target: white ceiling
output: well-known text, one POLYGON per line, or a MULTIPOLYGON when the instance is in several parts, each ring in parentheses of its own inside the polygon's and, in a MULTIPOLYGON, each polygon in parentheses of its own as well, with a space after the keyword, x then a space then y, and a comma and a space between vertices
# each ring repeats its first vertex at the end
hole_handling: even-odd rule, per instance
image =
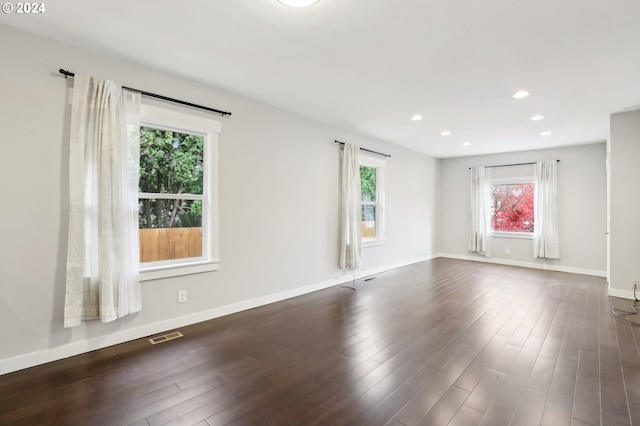
POLYGON ((289 8, 273 0, 192 0, 188 1, 128 0, 95 1, 67 0, 45 3, 46 13, 35 16, 0 14, 0 22, 108 55, 139 63, 232 91, 291 111, 441 158, 599 142, 607 140, 609 114, 640 107, 640 0, 322 0, 308 8, 289 8), (532 95, 519 101, 510 97, 518 89, 526 89, 532 95), (409 120, 414 113, 425 117, 421 122, 409 120), (535 122, 529 118, 541 113, 546 119, 535 122), (444 129, 453 132, 447 138, 439 135, 444 129), (552 131, 550 136, 540 136, 541 131, 552 131))

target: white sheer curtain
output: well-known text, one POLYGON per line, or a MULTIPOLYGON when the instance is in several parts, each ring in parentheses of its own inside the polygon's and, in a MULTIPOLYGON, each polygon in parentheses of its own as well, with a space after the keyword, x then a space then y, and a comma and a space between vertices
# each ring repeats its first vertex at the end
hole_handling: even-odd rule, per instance
POLYGON ((141 310, 140 290, 138 278, 139 247, 138 234, 138 209, 137 190, 139 174, 139 120, 140 94, 123 89, 112 81, 75 74, 72 104, 70 152, 70 204, 64 327, 78 326, 84 320, 99 319, 105 323, 141 310))
POLYGON ((469 251, 483 254, 488 257, 491 255, 490 232, 490 216, 488 210, 490 202, 490 192, 491 172, 489 168, 481 167, 475 167, 471 169, 470 178, 470 217, 468 247, 469 251))
POLYGON ((534 173, 536 185, 535 212, 535 222, 533 244, 534 244, 533 251, 535 258, 543 258, 556 259, 560 257, 559 250, 558 217, 557 186, 557 161, 555 160, 536 162, 534 173))
POLYGON ((341 269, 354 269, 360 266, 361 262, 362 239, 361 218, 361 190, 359 156, 359 147, 348 143, 344 145, 342 154, 341 171, 340 206, 340 254, 339 265, 341 269))

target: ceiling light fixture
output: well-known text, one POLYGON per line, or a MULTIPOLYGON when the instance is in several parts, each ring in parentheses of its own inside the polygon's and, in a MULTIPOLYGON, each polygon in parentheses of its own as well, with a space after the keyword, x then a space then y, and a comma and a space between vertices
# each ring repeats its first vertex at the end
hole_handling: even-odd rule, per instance
POLYGON ((301 8, 310 6, 318 2, 320 0, 277 0, 281 3, 287 6, 301 8))
POLYGON ((536 115, 532 117, 531 118, 532 121, 536 121, 543 120, 544 118, 544 116, 540 115, 536 115))
POLYGON ((443 136, 447 136, 451 134, 451 132, 447 130, 445 130, 441 132, 442 137, 443 136))
POLYGON ((467 147, 471 145, 471 142, 467 141, 463 143, 462 146, 467 147))
POLYGON ((530 93, 524 90, 520 90, 516 92, 512 97, 516 99, 520 99, 528 97, 530 93))
POLYGON ((551 132, 550 131, 546 131, 539 134, 542 136, 547 136, 551 135, 551 132))
POLYGON ((413 116, 412 115, 411 120, 415 121, 419 121, 423 119, 424 118, 420 115, 417 114, 413 116))

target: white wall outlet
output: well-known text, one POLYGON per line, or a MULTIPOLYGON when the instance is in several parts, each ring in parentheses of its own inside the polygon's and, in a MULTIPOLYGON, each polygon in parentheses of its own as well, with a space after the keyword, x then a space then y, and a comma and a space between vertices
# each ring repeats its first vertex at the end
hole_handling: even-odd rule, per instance
POLYGON ((509 249, 505 249, 505 255, 509 255, 511 254, 511 250, 509 249))
POLYGON ((179 290, 177 295, 177 299, 178 303, 183 303, 187 302, 187 291, 185 290, 179 290))

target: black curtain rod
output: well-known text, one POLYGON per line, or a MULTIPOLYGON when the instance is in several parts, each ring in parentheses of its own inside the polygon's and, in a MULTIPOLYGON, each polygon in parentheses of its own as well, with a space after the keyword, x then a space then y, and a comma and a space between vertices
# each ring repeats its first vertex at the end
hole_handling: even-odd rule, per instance
MULTIPOLYGON (((536 162, 527 162, 525 163, 517 163, 500 165, 486 166, 484 167, 487 168, 491 168, 506 167, 513 166, 528 165, 532 165, 538 163, 536 162)), ((559 163, 561 161, 559 160, 555 160, 559 163)), ((469 167, 469 171, 470 170, 473 168, 469 167)))
MULTIPOLYGON (((391 157, 391 155, 386 154, 375 151, 360 147, 360 150, 372 153, 386 157, 391 157)), ((338 144, 345 145, 345 143, 337 140, 333 141, 338 144)))
MULTIPOLYGON (((195 104, 188 102, 144 91, 137 89, 122 86, 123 88, 141 93, 143 95, 154 98, 159 99, 170 102, 195 108, 212 112, 217 113, 223 116, 229 116, 233 113, 229 112, 220 110, 195 104)), ((65 78, 69 77, 73 77, 76 75, 74 73, 63 69, 59 69, 59 73, 64 75, 65 78)))

